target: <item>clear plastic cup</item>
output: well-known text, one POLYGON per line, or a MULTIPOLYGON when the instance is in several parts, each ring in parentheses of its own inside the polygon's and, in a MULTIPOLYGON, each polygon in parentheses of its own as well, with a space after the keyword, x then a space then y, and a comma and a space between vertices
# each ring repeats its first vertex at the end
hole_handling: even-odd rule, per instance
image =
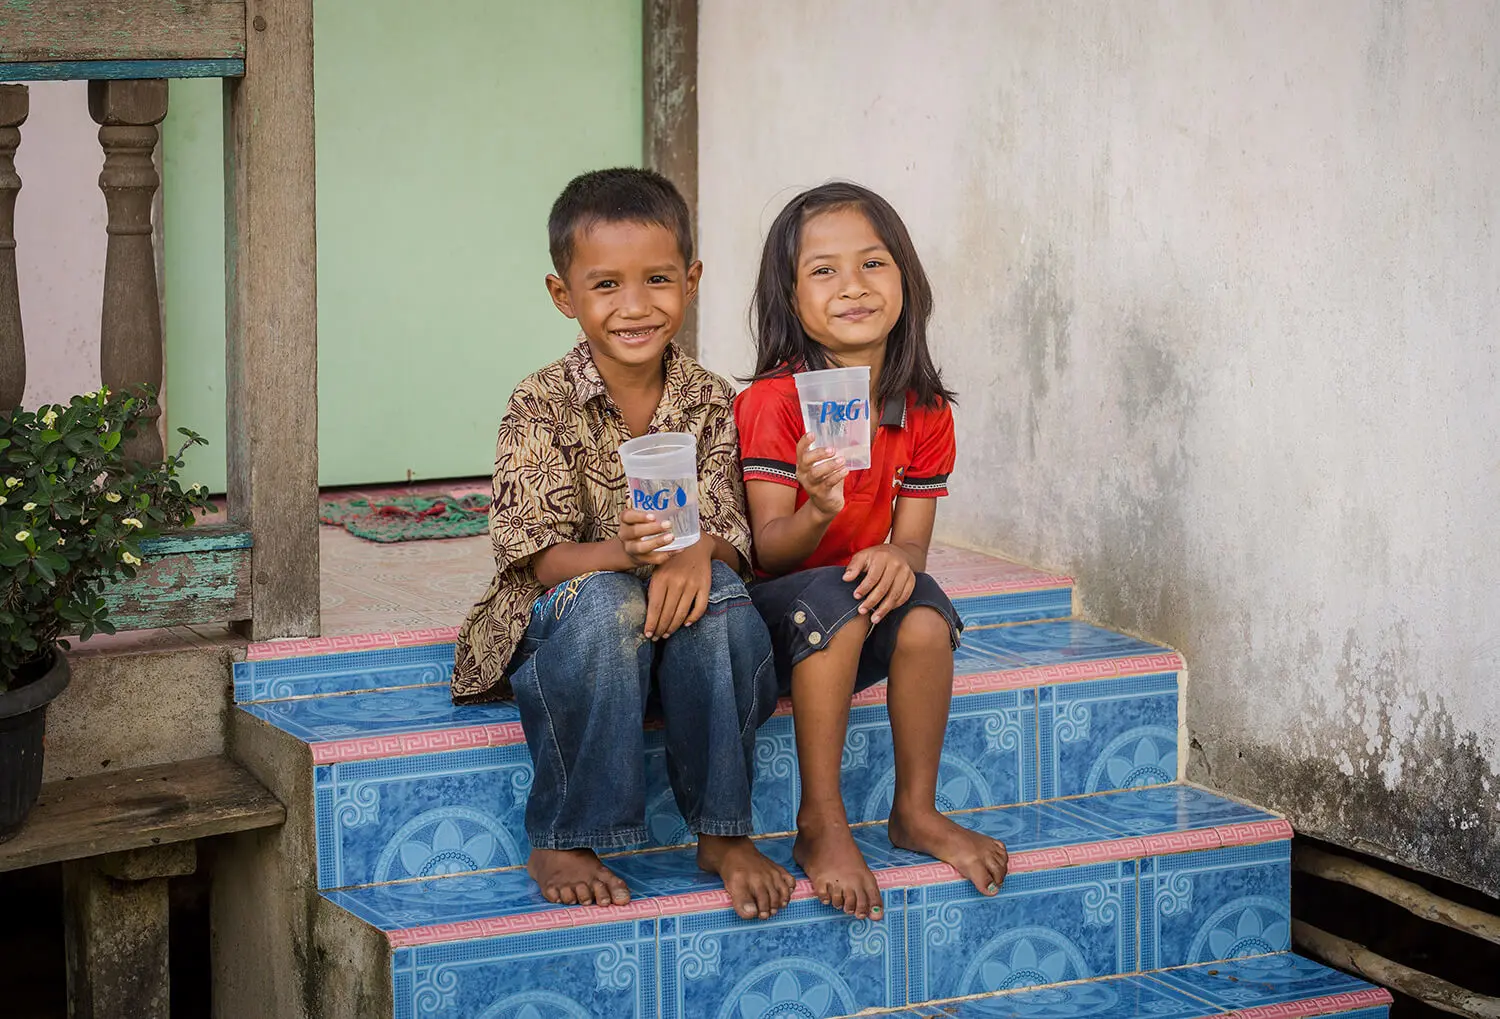
POLYGON ((696 450, 696 437, 689 433, 655 433, 627 440, 618 449, 628 483, 627 508, 655 515, 658 520, 669 524, 674 540, 661 550, 674 551, 693 545, 700 538, 700 526, 696 450))
POLYGON ((814 435, 816 448, 828 448, 843 456, 850 469, 869 469, 871 462, 870 436, 871 418, 868 366, 860 366, 799 373, 794 376, 806 430, 814 435))

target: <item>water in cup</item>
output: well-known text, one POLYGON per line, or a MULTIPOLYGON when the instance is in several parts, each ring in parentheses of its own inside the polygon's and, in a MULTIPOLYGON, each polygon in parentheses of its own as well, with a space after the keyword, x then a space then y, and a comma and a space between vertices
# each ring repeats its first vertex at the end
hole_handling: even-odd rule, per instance
POLYGON ((871 416, 868 366, 797 373, 795 377, 805 427, 815 438, 815 447, 832 449, 844 458, 850 469, 869 469, 871 462, 870 442, 871 416))
POLYGON ((688 547, 699 540, 700 527, 695 435, 687 433, 656 433, 629 440, 620 446, 619 453, 628 483, 627 508, 651 514, 669 525, 674 540, 661 550, 673 551, 688 547))

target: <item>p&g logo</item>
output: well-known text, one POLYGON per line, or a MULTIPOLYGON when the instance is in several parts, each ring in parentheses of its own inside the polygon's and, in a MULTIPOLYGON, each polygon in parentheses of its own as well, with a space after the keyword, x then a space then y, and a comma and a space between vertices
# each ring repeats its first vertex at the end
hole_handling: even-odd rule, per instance
POLYGON ((679 508, 683 508, 688 500, 686 491, 680 486, 673 490, 663 489, 654 493, 648 493, 639 489, 631 489, 633 509, 643 511, 664 511, 670 508, 673 503, 679 508))
POLYGON ((869 417, 869 404, 867 400, 856 398, 844 403, 833 401, 824 401, 821 406, 819 424, 826 423, 831 420, 835 422, 850 422, 869 417))

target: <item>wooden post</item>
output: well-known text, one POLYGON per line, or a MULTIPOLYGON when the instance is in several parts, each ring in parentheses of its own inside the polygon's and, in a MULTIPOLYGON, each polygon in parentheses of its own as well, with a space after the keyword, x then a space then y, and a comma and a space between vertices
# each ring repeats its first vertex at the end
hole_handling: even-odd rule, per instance
MULTIPOLYGON (((159 140, 158 124, 167 116, 168 84, 165 79, 90 81, 88 88, 89 113, 100 127, 99 139, 104 152, 104 165, 98 182, 106 198, 108 244, 105 268, 101 330, 101 380, 115 393, 131 392, 146 384, 159 391, 163 380, 163 335, 153 239, 152 211, 160 180, 153 157, 159 140)), ((163 455, 157 410, 140 420, 137 433, 125 446, 126 457, 139 461, 160 461, 163 455)))
MULTIPOLYGON (((644 153, 646 166, 663 174, 674 183, 685 198, 696 229, 698 201, 698 98, 697 94, 698 0, 642 0, 643 46, 644 153)), ((698 352, 696 304, 689 307, 676 343, 694 357, 698 352)))
POLYGON ((71 1019, 170 1019, 169 936, 169 877, 193 873, 196 867, 196 844, 192 841, 64 862, 63 873, 69 1012, 71 1019))
POLYGON ((254 538, 251 637, 255 639, 315 635, 319 627, 319 575, 317 414, 315 175, 312 0, 249 0, 245 78, 225 80, 228 423, 228 495, 231 520, 248 526, 254 538))
POLYGON ((0 85, 0 414, 20 406, 24 395, 26 375, 24 336, 19 301, 14 224, 15 203, 23 181, 15 171, 14 156, 20 144, 20 126, 26 121, 29 111, 29 93, 26 85, 0 85))

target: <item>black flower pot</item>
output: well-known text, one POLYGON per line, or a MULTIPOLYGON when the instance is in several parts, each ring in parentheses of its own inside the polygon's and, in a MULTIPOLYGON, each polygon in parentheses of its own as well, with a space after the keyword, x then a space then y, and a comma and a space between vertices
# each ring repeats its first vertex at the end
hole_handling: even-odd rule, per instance
POLYGON ((39 795, 42 778, 46 711, 48 704, 66 688, 70 679, 70 671, 65 657, 54 649, 50 666, 39 678, 0 694, 0 841, 4 841, 18 832, 39 795))

